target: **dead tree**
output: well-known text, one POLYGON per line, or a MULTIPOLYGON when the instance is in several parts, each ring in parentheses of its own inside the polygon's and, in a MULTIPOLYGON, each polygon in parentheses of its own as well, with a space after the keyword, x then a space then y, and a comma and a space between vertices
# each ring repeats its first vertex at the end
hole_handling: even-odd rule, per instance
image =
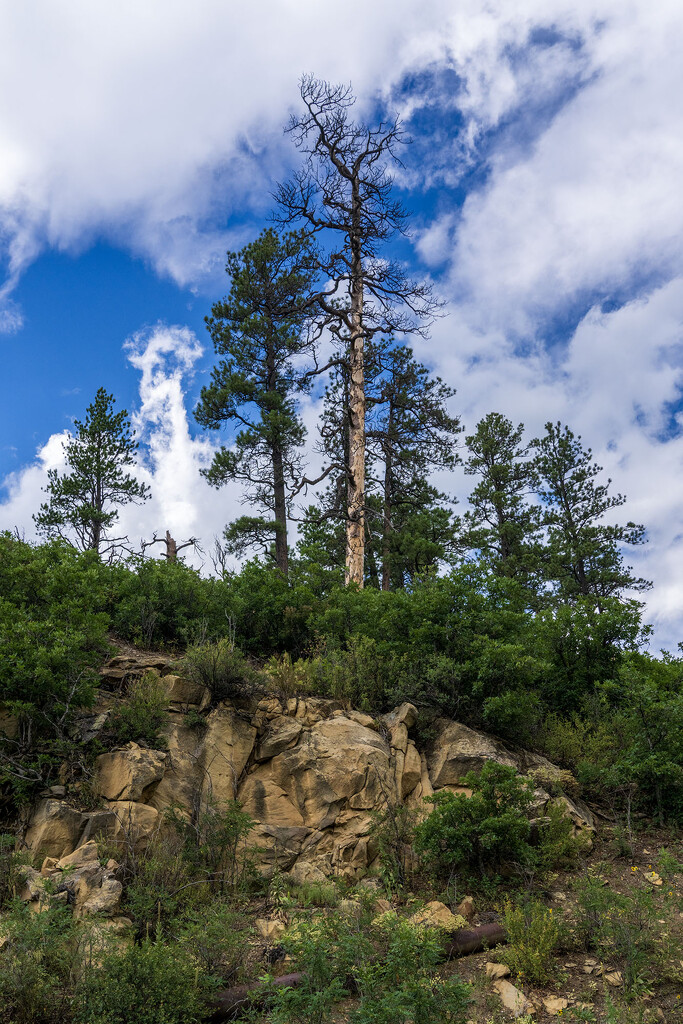
POLYGON ((398 116, 371 127, 350 117, 355 98, 350 86, 334 85, 306 74, 299 82, 305 112, 292 116, 286 129, 306 159, 301 169, 275 193, 284 223, 302 222, 321 242, 331 239, 329 252, 321 256, 320 271, 326 286, 316 296, 322 324, 340 343, 341 353, 329 365, 344 361, 348 369, 349 389, 346 536, 346 581, 363 586, 365 545, 365 345, 376 333, 395 334, 423 332, 438 308, 428 285, 408 280, 398 262, 387 257, 382 246, 396 234, 404 232, 407 215, 401 203, 392 197, 391 164, 399 164, 398 147, 407 141, 398 116))
POLYGON ((165 537, 159 538, 155 532, 152 539, 148 541, 141 540, 141 552, 143 556, 147 548, 157 544, 162 544, 166 546, 162 556, 169 562, 176 562, 178 559, 178 553, 185 548, 190 547, 197 549, 198 543, 196 538, 191 538, 187 541, 180 544, 177 543, 168 530, 166 530, 165 537))

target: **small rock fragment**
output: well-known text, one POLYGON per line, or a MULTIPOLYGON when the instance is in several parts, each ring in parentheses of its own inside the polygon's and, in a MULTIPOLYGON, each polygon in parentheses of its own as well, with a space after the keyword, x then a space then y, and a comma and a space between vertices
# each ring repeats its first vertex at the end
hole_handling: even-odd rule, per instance
POLYGON ((498 994, 504 1007, 516 1018, 526 1015, 532 1015, 536 1013, 535 1008, 528 998, 522 992, 509 982, 502 979, 494 981, 493 987, 498 994))
POLYGON ((487 977, 496 980, 508 977, 511 974, 510 969, 507 965, 498 963, 487 962, 485 966, 485 970, 487 977))
POLYGON ((254 923, 257 930, 263 940, 270 943, 278 941, 284 933, 286 929, 285 923, 277 919, 256 919, 254 923))
POLYGON ((422 910, 418 911, 409 918, 411 924, 443 929, 450 932, 467 926, 467 922, 462 916, 453 914, 446 905, 439 901, 430 901, 422 910))
POLYGON ((555 1016, 561 1013, 567 1008, 569 1004, 566 998, 554 996, 550 996, 546 997, 543 997, 543 1005, 550 1016, 555 1016))
POLYGON ((471 922, 475 914, 475 904, 472 896, 466 895, 460 902, 457 907, 457 913, 465 919, 466 921, 471 922))

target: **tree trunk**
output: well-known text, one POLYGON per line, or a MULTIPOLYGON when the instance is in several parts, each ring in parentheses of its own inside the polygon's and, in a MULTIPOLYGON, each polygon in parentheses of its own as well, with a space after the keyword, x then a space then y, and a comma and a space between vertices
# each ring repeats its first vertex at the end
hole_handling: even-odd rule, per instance
POLYGON ((386 455, 384 483, 383 535, 382 550, 382 591, 389 591, 391 582, 391 536, 392 528, 391 515, 392 511, 391 500, 391 452, 386 455))
POLYGON ((168 562, 177 562, 177 543, 171 535, 168 529, 165 536, 166 552, 166 558, 168 562))
POLYGON ((276 527, 275 538, 275 553, 277 566, 284 576, 288 576, 287 512, 282 452, 278 447, 274 447, 272 453, 274 500, 274 511, 276 527))
POLYGON ((360 244, 360 222, 361 202, 358 192, 357 182, 354 182, 354 227, 351 241, 352 255, 351 296, 351 331, 349 359, 350 374, 349 407, 349 455, 347 497, 346 551, 345 584, 354 583, 362 588, 364 579, 365 529, 365 417, 366 411, 364 369, 363 288, 362 263, 360 244))
MULTIPOLYGON (((281 447, 276 442, 272 447, 273 490, 275 525, 276 523, 275 540, 276 565, 286 578, 288 574, 287 507, 286 503, 285 480, 282 451, 281 447)), ((266 362, 268 373, 268 379, 267 386, 269 391, 275 390, 276 382, 275 354, 272 343, 268 342, 266 348, 266 362)))

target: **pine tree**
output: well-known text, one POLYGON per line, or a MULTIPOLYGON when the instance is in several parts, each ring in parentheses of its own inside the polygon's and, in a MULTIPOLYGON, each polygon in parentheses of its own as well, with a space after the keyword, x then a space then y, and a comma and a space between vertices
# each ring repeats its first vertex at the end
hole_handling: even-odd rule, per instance
POLYGON ((608 494, 611 480, 599 484, 597 479, 603 468, 593 461, 591 448, 584 449, 580 437, 559 422, 545 424, 545 436, 532 442, 535 453, 534 466, 540 481, 539 492, 543 505, 543 522, 548 534, 548 577, 556 584, 560 599, 570 601, 578 597, 594 597, 599 605, 601 599, 621 596, 624 590, 644 591, 652 585, 648 581, 635 577, 630 567, 625 566, 620 548, 624 545, 639 545, 645 542, 645 527, 629 521, 625 526, 604 523, 604 518, 614 509, 622 506, 626 500, 622 494, 608 494))
POLYGON ((529 499, 535 490, 536 474, 530 445, 523 442, 524 424, 514 425, 503 414, 491 412, 478 423, 474 434, 467 436, 465 442, 469 454, 465 462, 465 473, 480 478, 469 497, 470 509, 465 516, 465 528, 462 538, 463 546, 478 551, 483 559, 501 576, 515 577, 528 583, 538 580, 541 569, 540 507, 529 499))
POLYGON ((228 424, 240 428, 230 447, 221 446, 204 475, 215 488, 235 479, 247 483, 246 501, 268 515, 241 517, 227 527, 225 535, 230 550, 237 554, 259 544, 268 553, 274 540, 276 564, 286 576, 288 569, 288 518, 291 499, 301 473, 301 449, 306 433, 297 409, 297 398, 310 387, 310 378, 296 364, 296 358, 312 350, 313 340, 307 330, 307 298, 316 273, 316 249, 301 231, 280 236, 269 228, 238 253, 228 253, 226 270, 231 280, 230 295, 212 306, 212 315, 205 319, 219 360, 212 372, 211 384, 203 388, 195 414, 200 425, 216 430, 228 424))
POLYGON ((110 532, 118 518, 118 508, 130 503, 137 504, 150 498, 149 488, 124 470, 135 463, 135 453, 138 447, 131 432, 126 410, 114 413, 114 397, 100 387, 93 403, 87 407, 85 419, 74 423, 76 433, 63 445, 69 472, 61 475, 54 469, 48 472, 49 483, 45 489, 49 497, 33 518, 39 533, 48 537, 62 537, 82 550, 92 549, 100 553, 111 552, 124 537, 111 537, 110 532))

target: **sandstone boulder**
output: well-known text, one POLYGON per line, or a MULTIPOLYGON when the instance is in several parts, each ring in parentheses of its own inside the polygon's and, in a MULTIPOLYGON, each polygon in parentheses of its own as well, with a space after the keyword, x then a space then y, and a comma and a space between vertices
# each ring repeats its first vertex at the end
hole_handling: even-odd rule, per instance
POLYGON ((487 735, 456 722, 440 720, 438 724, 439 729, 429 757, 429 774, 434 789, 449 786, 459 786, 465 775, 470 771, 480 772, 487 762, 491 761, 517 768, 517 763, 513 756, 497 741, 487 735))
POLYGON ((235 800, 241 777, 253 749, 257 733, 255 726, 238 714, 232 706, 226 704, 218 707, 207 716, 207 726, 200 749, 199 764, 203 776, 202 793, 205 800, 211 799, 219 804, 235 800))
POLYGON ((182 709, 192 707, 202 709, 208 706, 210 702, 210 694, 207 688, 199 683, 194 682, 182 676, 174 674, 168 674, 163 677, 163 684, 167 699, 172 708, 178 708, 182 709))
POLYGON ((76 847, 85 822, 85 816, 61 800, 43 799, 38 802, 31 816, 24 839, 25 846, 37 856, 50 856, 58 859, 72 852, 76 847))
POLYGON ((498 994, 504 1007, 509 1011, 514 1018, 534 1015, 536 1011, 533 1005, 522 992, 509 982, 503 979, 495 980, 493 986, 498 994))
POLYGON ((55 863, 55 868, 60 871, 66 868, 78 869, 82 867, 86 864, 95 863, 99 864, 97 843, 92 839, 77 848, 74 852, 63 857, 55 863))
POLYGON ((142 852, 149 844, 159 831, 161 821, 159 813, 155 808, 142 803, 130 801, 118 801, 110 803, 107 815, 107 823, 108 827, 104 834, 106 838, 122 849, 129 848, 136 852, 142 852))
POLYGON ((146 793, 163 778, 167 757, 165 752, 143 748, 133 741, 123 747, 98 756, 96 764, 95 792, 110 801, 124 800, 144 802, 146 793))
POLYGON ((424 927, 435 928, 450 932, 467 927, 467 921, 459 915, 454 915, 446 905, 439 901, 431 901, 409 918, 411 924, 424 927))

